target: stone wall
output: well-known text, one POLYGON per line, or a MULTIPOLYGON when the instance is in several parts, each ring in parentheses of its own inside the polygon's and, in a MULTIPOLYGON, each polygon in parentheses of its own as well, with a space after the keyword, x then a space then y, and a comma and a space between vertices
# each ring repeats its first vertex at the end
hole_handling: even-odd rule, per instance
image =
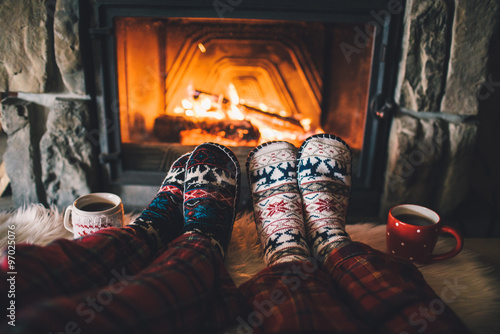
MULTIPOLYGON (((472 173, 476 155, 479 107, 482 97, 481 88, 492 88, 492 74, 489 68, 492 41, 498 38, 498 27, 500 19, 500 2, 496 0, 409 0, 407 4, 405 15, 405 28, 398 83, 394 98, 401 108, 393 119, 389 141, 386 179, 381 204, 380 218, 384 220, 391 206, 400 203, 412 203, 426 205, 445 215, 452 213, 468 196, 472 181, 481 177, 472 173)), ((492 142, 479 143, 490 146, 492 154, 499 151, 492 142)))
POLYGON ((7 147, 3 157, 6 171, 11 181, 11 187, 13 191, 13 197, 14 203, 18 204, 36 202, 43 202, 44 199, 39 196, 40 190, 40 183, 36 173, 39 168, 40 161, 37 158, 37 146, 33 144, 33 133, 30 120, 32 120, 36 113, 36 107, 31 103, 15 99, 7 99, 2 102, 1 116, 2 118, 2 128, 8 136, 7 147))
POLYGON ((419 204, 433 208, 443 215, 450 214, 468 195, 478 124, 474 119, 449 114, 433 112, 414 112, 403 108, 393 119, 389 139, 386 177, 382 200, 381 217, 386 217, 389 209, 396 204, 405 203, 419 204))
POLYGON ((53 33, 50 28, 53 20, 48 11, 44 1, 32 0, 21 1, 7 0, 0 3, 0 29, 2 33, 0 39, 0 82, 0 91, 4 92, 11 91, 18 91, 38 93, 45 93, 49 88, 49 77, 53 77, 55 73, 53 58, 53 33))
POLYGON ((93 147, 87 139, 89 135, 89 118, 87 102, 78 100, 58 99, 49 113, 47 121, 47 129, 40 141, 41 161, 41 175, 48 202, 53 204, 66 206, 82 194, 90 193, 92 189, 92 182, 95 178, 95 166, 93 166, 93 147))
POLYGON ((5 0, 0 3, 0 74, 0 92, 15 92, 13 96, 1 101, 1 122, 3 130, 8 136, 7 147, 3 158, 7 173, 10 177, 14 204, 18 206, 34 202, 57 205, 61 208, 71 203, 75 198, 92 190, 95 185, 96 173, 95 147, 86 139, 89 129, 89 118, 92 112, 89 108, 89 98, 86 94, 85 75, 79 37, 80 30, 79 0, 49 0, 45 1, 33 0, 5 0))

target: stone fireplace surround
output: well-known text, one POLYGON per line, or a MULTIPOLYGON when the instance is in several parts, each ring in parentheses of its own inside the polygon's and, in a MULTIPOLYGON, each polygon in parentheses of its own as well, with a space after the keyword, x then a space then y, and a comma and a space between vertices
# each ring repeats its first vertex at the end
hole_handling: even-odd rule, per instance
MULTIPOLYGON (((498 118, 500 107, 499 67, 492 60, 500 54, 498 39, 499 1, 467 0, 407 0, 405 8, 403 37, 394 99, 399 107, 393 109, 387 156, 379 158, 386 160, 385 177, 381 191, 379 216, 383 219, 391 206, 397 203, 408 202, 430 206, 444 215, 452 216, 470 201, 471 194, 482 194, 485 202, 498 210, 498 176, 492 178, 498 165, 498 139, 488 136, 495 132, 493 125, 498 118)), ((92 54, 86 51, 90 44, 87 34, 82 33, 90 24, 80 19, 91 15, 91 3, 74 0, 22 1, 7 0, 0 4, 1 29, 4 33, 0 39, 0 92, 4 92, 2 103, 2 128, 8 136, 7 148, 3 159, 10 179, 14 205, 19 206, 25 203, 39 202, 64 207, 79 195, 100 189, 103 182, 98 155, 100 138, 97 125, 106 121, 92 118, 100 87, 93 88, 92 54)), ((147 188, 143 203, 133 203, 139 207, 144 206, 156 190, 147 188)))

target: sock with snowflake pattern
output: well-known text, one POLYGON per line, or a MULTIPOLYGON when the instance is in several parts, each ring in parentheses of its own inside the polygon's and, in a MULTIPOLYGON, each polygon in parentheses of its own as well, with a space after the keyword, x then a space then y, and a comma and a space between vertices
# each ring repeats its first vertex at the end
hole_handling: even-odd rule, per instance
POLYGON ((227 147, 214 143, 205 143, 198 146, 191 155, 186 167, 186 176, 184 184, 184 233, 200 233, 209 237, 224 258, 231 237, 240 190, 240 169, 238 160, 232 151, 227 147))
POLYGON ((183 197, 184 179, 186 164, 191 153, 187 153, 177 159, 172 165, 155 197, 147 207, 134 222, 128 225, 145 236, 147 241, 153 248, 157 250, 170 242, 182 233, 183 222, 182 209, 183 197))
POLYGON ((298 165, 297 173, 298 183, 304 206, 304 216, 308 240, 313 256, 319 259, 325 259, 334 248, 339 247, 346 242, 350 242, 350 238, 345 231, 345 224, 349 202, 351 183, 351 150, 343 140, 333 135, 325 134, 320 134, 312 136, 305 140, 299 149, 297 160, 298 165))
POLYGON ((299 192, 296 174, 296 156, 297 150, 291 143, 280 141, 264 143, 251 151, 247 159, 246 166, 249 185, 252 195, 256 227, 264 252, 264 257, 267 265, 296 260, 306 260, 309 255, 309 250, 305 236, 305 229, 302 212, 302 202, 299 192))

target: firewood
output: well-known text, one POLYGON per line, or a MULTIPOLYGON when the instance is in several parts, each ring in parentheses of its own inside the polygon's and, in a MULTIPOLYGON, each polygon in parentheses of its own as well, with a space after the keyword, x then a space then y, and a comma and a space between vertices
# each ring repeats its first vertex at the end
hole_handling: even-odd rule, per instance
POLYGON ((258 130, 251 122, 244 120, 220 120, 208 118, 196 118, 190 119, 183 116, 160 115, 155 121, 153 132, 156 137, 161 141, 168 142, 182 142, 181 133, 187 130, 199 129, 200 135, 205 134, 209 136, 220 136, 231 140, 256 141, 260 138, 260 134, 258 130))
POLYGON ((263 123, 267 124, 269 128, 276 130, 285 130, 289 132, 296 132, 302 134, 306 132, 299 121, 294 118, 289 117, 285 117, 275 114, 271 113, 252 107, 242 104, 238 105, 245 109, 245 113, 246 118, 250 120, 255 119, 263 123))
MULTIPOLYGON (((245 115, 247 120, 255 119, 266 124, 270 128, 277 130, 285 130, 291 132, 296 132, 302 134, 306 132, 300 122, 300 121, 294 118, 282 116, 272 113, 266 111, 255 107, 244 104, 237 103, 237 107, 245 109, 245 115)), ((208 92, 199 90, 195 90, 194 93, 193 98, 197 99, 201 94, 206 95, 211 97, 214 99, 219 99, 220 95, 215 94, 208 92)), ((222 98, 222 102, 224 105, 232 102, 224 97, 222 98)))

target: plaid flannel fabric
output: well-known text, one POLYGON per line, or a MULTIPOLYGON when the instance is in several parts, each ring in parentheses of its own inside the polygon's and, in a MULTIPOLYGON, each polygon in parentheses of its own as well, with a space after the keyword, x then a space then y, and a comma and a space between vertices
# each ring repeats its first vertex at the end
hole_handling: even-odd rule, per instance
POLYGON ((379 333, 397 333, 401 334, 418 333, 469 333, 465 325, 447 305, 436 294, 426 282, 419 270, 411 263, 403 259, 377 251, 362 243, 351 243, 332 252, 325 264, 325 269, 330 275, 338 288, 342 298, 351 309, 372 329, 379 333))
MULTIPOLYGON (((7 329, 11 332, 65 332, 120 333, 124 332, 147 333, 204 333, 220 331, 233 322, 237 333, 400 333, 468 333, 466 327, 427 284, 414 264, 374 250, 363 244, 353 243, 332 251, 322 268, 316 260, 281 263, 268 267, 237 289, 225 268, 221 258, 208 238, 195 234, 183 235, 157 254, 151 254, 142 238, 131 228, 110 228, 75 241, 59 240, 45 247, 22 245, 17 247, 16 306, 16 327, 7 327, 4 317, 1 331, 7 329)), ((7 291, 6 263, 2 263, 0 274, 0 291, 7 291)))
MULTIPOLYGON (((75 242, 59 240, 46 247, 30 246, 19 246, 17 257, 20 265, 17 276, 21 282, 17 289, 19 294, 16 299, 24 302, 22 307, 17 309, 15 328, 4 323, 0 331, 7 329, 27 333, 79 331, 93 333, 171 333, 208 332, 222 328, 235 319, 240 307, 241 295, 224 267, 222 260, 208 238, 196 234, 184 235, 176 239, 169 248, 163 250, 152 262, 144 241, 136 236, 131 228, 104 230, 75 242), (43 289, 38 294, 36 289, 43 289)), ((2 284, 5 273, 2 269, 2 284)))
POLYGON ((257 333, 395 333, 399 334, 418 333, 469 333, 466 327, 454 313, 434 292, 428 285, 416 267, 407 261, 377 251, 364 244, 351 243, 333 251, 321 269, 316 260, 279 264, 267 268, 240 287, 248 299, 252 310, 238 320, 240 332, 248 333, 252 330, 257 333))
MULTIPOLYGON (((124 228, 108 228, 87 236, 73 240, 59 239, 44 247, 28 244, 17 244, 16 249, 16 298, 19 308, 45 298, 52 298, 61 295, 71 294, 106 285, 114 276, 121 276, 122 271, 131 276, 143 268, 150 260, 152 253, 141 237, 132 228, 126 227, 124 228)), ((4 283, 3 277, 8 270, 6 257, 3 257, 0 273, 2 277, 0 284, 4 283)))
POLYGON ((247 299, 250 310, 238 319, 238 333, 289 333, 367 333, 371 332, 341 300, 330 277, 323 271, 318 268, 318 263, 314 260, 279 263, 268 267, 240 286, 247 299))

